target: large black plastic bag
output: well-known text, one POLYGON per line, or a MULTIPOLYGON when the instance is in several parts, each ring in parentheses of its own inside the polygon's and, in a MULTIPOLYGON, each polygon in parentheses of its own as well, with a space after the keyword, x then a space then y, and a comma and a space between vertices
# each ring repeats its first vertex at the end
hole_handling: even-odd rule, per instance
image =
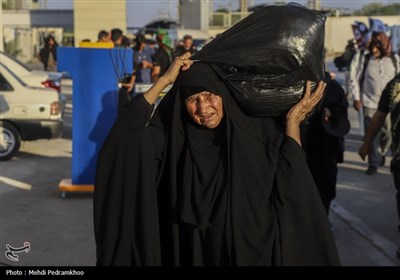
POLYGON ((286 5, 273 5, 264 7, 256 11, 215 38, 200 51, 194 55, 192 59, 210 63, 218 74, 222 77, 233 93, 242 109, 248 114, 254 116, 276 116, 285 112, 301 99, 306 80, 317 82, 324 79, 324 66, 323 55, 326 13, 320 11, 310 10, 293 2, 286 5))

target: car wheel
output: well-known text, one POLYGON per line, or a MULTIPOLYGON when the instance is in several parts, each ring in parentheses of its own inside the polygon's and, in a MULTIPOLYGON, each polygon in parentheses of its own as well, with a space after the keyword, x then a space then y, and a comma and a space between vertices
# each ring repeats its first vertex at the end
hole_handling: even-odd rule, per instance
POLYGON ((10 124, 5 122, 1 122, 0 125, 0 161, 3 161, 11 159, 19 149, 20 148, 21 140, 20 134, 16 128, 10 124))

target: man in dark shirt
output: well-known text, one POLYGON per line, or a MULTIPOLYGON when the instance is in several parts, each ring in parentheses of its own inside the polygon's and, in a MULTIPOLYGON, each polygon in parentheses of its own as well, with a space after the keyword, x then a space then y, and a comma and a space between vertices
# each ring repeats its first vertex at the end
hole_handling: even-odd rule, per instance
MULTIPOLYGON (((369 126, 363 143, 359 150, 359 154, 363 160, 369 154, 372 147, 372 142, 375 137, 384 123, 386 116, 391 112, 392 138, 392 154, 391 169, 394 179, 395 186, 397 191, 396 196, 398 216, 400 220, 400 73, 395 76, 395 78, 388 83, 382 94, 379 102, 378 109, 374 115, 369 126)), ((397 251, 397 257, 400 258, 400 245, 397 251)), ((399 231, 400 233, 400 221, 399 222, 399 231)))
POLYGON ((152 82, 156 82, 166 71, 172 63, 172 45, 171 40, 167 32, 167 31, 160 29, 156 38, 157 39, 157 43, 159 47, 153 57, 153 66, 151 76, 152 78, 152 82))

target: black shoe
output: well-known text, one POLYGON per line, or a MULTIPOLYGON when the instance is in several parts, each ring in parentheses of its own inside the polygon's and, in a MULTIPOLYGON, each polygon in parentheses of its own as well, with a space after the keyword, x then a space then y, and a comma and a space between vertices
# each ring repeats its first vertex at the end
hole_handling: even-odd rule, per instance
POLYGON ((382 156, 382 160, 380 164, 380 167, 383 167, 385 164, 385 156, 382 156))
POLYGON ((377 173, 377 167, 371 166, 370 165, 366 171, 367 176, 368 175, 372 175, 376 173, 377 173))

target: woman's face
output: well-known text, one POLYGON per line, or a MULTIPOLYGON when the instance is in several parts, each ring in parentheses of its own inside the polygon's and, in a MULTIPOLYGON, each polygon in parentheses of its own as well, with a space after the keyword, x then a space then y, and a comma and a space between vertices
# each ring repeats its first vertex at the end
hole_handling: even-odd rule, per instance
POLYGON ((372 55, 375 57, 380 57, 381 55, 381 53, 378 47, 377 46, 373 46, 371 50, 372 55))
POLYGON ((220 124, 224 114, 223 109, 223 105, 222 98, 219 96, 206 91, 193 95, 189 97, 185 100, 185 105, 189 114, 196 124, 212 129, 217 127, 220 124))

